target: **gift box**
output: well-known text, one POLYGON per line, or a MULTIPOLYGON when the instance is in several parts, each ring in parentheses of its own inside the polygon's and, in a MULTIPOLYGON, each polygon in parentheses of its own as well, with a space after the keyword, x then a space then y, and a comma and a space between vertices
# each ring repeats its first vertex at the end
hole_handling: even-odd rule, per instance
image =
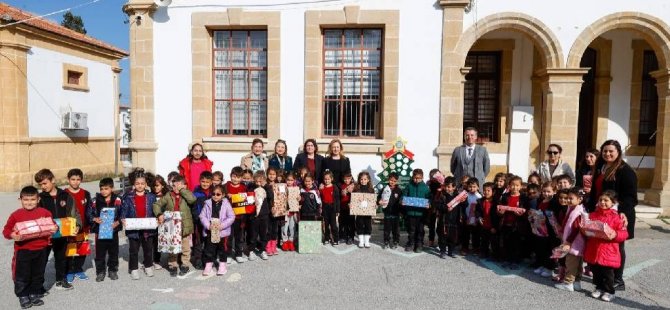
POLYGON ((300 191, 299 187, 295 186, 293 187, 288 187, 288 193, 287 198, 289 210, 289 212, 299 212, 300 210, 300 191))
POLYGON ((321 221, 300 221, 298 224, 298 253, 302 254, 306 254, 319 253, 322 239, 321 221))
POLYGON ((211 242, 214 243, 219 243, 221 239, 220 235, 220 231, 221 227, 220 220, 217 218, 212 218, 210 222, 210 234, 211 242))
POLYGON ((100 213, 100 218, 102 222, 99 225, 97 238, 106 240, 113 239, 114 232, 113 225, 116 214, 116 208, 103 208, 100 213))
POLYGON ((467 193, 466 191, 462 191, 455 197, 449 202, 447 203, 447 207, 450 212, 454 207, 455 207, 464 199, 467 197, 467 193))
POLYGON ((613 239, 609 237, 616 236, 616 232, 606 223, 600 221, 590 220, 585 220, 580 223, 580 228, 583 234, 588 237, 592 238, 596 238, 608 240, 613 239))
POLYGON ((273 189, 273 194, 274 198, 273 205, 271 208, 271 212, 273 217, 279 217, 287 215, 287 208, 288 204, 287 200, 288 196, 287 189, 287 185, 284 183, 276 183, 272 185, 273 189))
POLYGON ((402 201, 402 205, 411 207, 422 208, 428 208, 429 204, 429 200, 424 198, 412 197, 403 197, 402 201))
POLYGON ((558 236, 562 235, 562 228, 553 212, 548 210, 545 210, 545 216, 546 216, 549 223, 554 231, 558 236))
POLYGON ((516 212, 523 213, 526 211, 524 208, 517 207, 513 207, 501 205, 500 204, 497 208, 499 212, 513 212, 518 213, 516 212))
POLYGON ((55 232, 52 238, 71 237, 76 235, 76 219, 71 217, 64 218, 57 218, 53 221, 58 225, 59 229, 55 232))
POLYGON ((248 192, 246 193, 240 193, 232 195, 231 201, 233 202, 233 211, 235 215, 254 214, 256 213, 256 201, 254 192, 248 192))
POLYGON ((258 215, 262 207, 262 205, 265 200, 267 196, 267 193, 264 188, 260 187, 259 187, 255 189, 254 190, 255 201, 256 209, 256 215, 258 215))
POLYGON ((475 215, 476 207, 476 203, 470 203, 466 208, 465 213, 467 217, 467 225, 472 226, 476 226, 477 224, 477 220, 475 215))
POLYGON ((66 253, 65 253, 67 257, 84 256, 90 255, 91 253, 91 249, 90 244, 87 240, 82 242, 78 242, 68 243, 66 247, 66 253))
POLYGON ((13 229, 15 231, 21 236, 21 240, 27 240, 50 236, 52 235, 54 230, 58 228, 55 222, 50 218, 37 218, 39 219, 26 221, 16 223, 13 229))
POLYGON ((583 175, 583 185, 584 189, 590 189, 592 186, 592 175, 583 175))
POLYGON ((177 254, 182 252, 182 221, 180 212, 167 211, 163 213, 163 223, 158 226, 158 251, 162 253, 177 254))
POLYGON ((548 237, 548 232, 546 222, 546 217, 541 210, 536 210, 530 209, 532 210, 528 210, 528 219, 531 225, 531 229, 533 234, 540 237, 548 237))
POLYGON ((126 230, 152 230, 158 227, 157 219, 152 217, 150 218, 126 218, 124 226, 126 230))
POLYGON ((89 240, 88 235, 89 234, 85 232, 80 232, 73 238, 68 239, 75 242, 81 242, 89 240))
POLYGON ((377 208, 376 203, 376 195, 373 193, 352 193, 350 203, 350 215, 375 216, 377 208))
POLYGON ((551 259, 560 259, 566 256, 569 252, 569 249, 568 251, 564 251, 560 246, 555 248, 552 251, 551 259))
POLYGON ((382 204, 382 208, 386 208, 387 207, 392 194, 392 191, 388 185, 385 185, 383 189, 381 194, 380 201, 382 204))

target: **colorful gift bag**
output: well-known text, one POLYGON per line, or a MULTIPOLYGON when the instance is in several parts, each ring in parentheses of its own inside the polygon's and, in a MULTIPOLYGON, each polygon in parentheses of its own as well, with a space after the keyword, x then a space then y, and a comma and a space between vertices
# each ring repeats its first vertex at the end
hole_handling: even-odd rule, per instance
POLYGON ((152 217, 150 218, 126 218, 125 221, 125 226, 124 226, 126 230, 152 230, 158 227, 157 219, 152 217))
POLYGON ((412 197, 403 197, 402 201, 402 205, 411 207, 420 208, 428 208, 429 204, 429 200, 424 198, 412 197))
POLYGON ((526 209, 518 207, 513 207, 501 205, 500 204, 497 208, 499 212, 517 212, 524 213, 526 209))
POLYGON ((55 232, 52 238, 71 237, 76 235, 75 230, 76 232, 76 219, 71 217, 64 218, 58 218, 53 221, 59 226, 59 230, 55 232))
POLYGON ((246 193, 240 193, 232 195, 231 201, 233 202, 233 211, 235 215, 253 214, 256 213, 256 201, 254 192, 248 192, 246 193))
POLYGON ((266 198, 267 194, 264 188, 260 187, 259 187, 254 190, 254 191, 256 210, 256 215, 258 215, 262 207, 262 205, 266 198))
POLYGON ((476 216, 475 215, 476 207, 476 203, 471 203, 466 207, 467 223, 468 226, 476 226, 477 222, 476 216))
POLYGON ((167 211, 163 213, 164 223, 158 226, 158 251, 162 253, 177 254, 182 252, 182 223, 181 214, 178 210, 177 212, 167 211))
POLYGON ((287 215, 288 198, 287 185, 284 183, 276 183, 272 185, 273 191, 274 200, 273 205, 271 208, 271 212, 273 217, 279 217, 287 215))
POLYGON ((350 215, 375 216, 377 208, 376 203, 376 195, 373 193, 352 193, 350 203, 350 215))
POLYGON ((97 238, 106 240, 113 239, 114 230, 112 226, 113 225, 116 213, 116 208, 103 208, 100 213, 100 217, 102 221, 99 225, 97 238))
POLYGON ((288 193, 287 198, 288 202, 289 212, 299 212, 300 210, 300 191, 299 187, 295 186, 293 187, 288 187, 288 193))
POLYGON ((72 257, 77 256, 77 244, 75 243, 68 243, 66 247, 66 251, 65 255, 68 257, 72 257))
POLYGON ((322 239, 321 221, 300 221, 298 225, 298 253, 303 254, 311 254, 320 252, 320 247, 322 239))
POLYGON ((380 201, 382 204, 382 208, 386 208, 391 197, 392 192, 389 186, 387 184, 383 189, 381 194, 380 201))
POLYGON ((551 211, 546 210, 545 213, 549 223, 553 229, 556 234, 560 236, 563 234, 561 225, 559 224, 557 219, 553 212, 551 211))
POLYGON ((536 210, 530 209, 532 210, 528 210, 528 219, 531 225, 531 229, 533 234, 540 237, 548 237, 548 232, 546 224, 546 218, 544 214, 541 210, 536 210))
POLYGON ((449 211, 450 211, 460 203, 462 199, 463 199, 468 196, 466 191, 461 191, 457 196, 448 203, 447 202, 447 207, 449 211))
POLYGON ((21 240, 27 240, 49 236, 51 236, 53 230, 58 228, 55 222, 50 218, 39 218, 39 219, 20 222, 16 223, 12 230, 15 231, 21 236, 21 240))
POLYGON ((90 243, 87 241, 83 241, 79 242, 76 242, 68 243, 66 247, 66 256, 68 257, 81 256, 86 256, 91 254, 91 250, 90 243))
POLYGON ((593 238, 597 238, 601 239, 610 240, 610 236, 616 236, 616 232, 606 223, 600 221, 590 220, 585 220, 580 223, 580 228, 583 234, 588 237, 593 238))
POLYGON ((220 235, 220 231, 221 227, 220 220, 217 218, 212 218, 210 224, 210 234, 211 242, 214 243, 219 243, 221 239, 220 235))

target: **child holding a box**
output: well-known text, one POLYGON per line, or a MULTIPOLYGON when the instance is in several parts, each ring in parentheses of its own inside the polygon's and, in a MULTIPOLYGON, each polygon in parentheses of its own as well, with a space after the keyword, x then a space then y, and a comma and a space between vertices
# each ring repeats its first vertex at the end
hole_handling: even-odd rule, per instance
POLYGON ((481 211, 478 207, 478 200, 482 197, 479 191, 479 181, 473 177, 467 181, 466 185, 467 195, 466 200, 460 203, 459 206, 462 210, 461 243, 461 255, 466 256, 470 250, 470 244, 472 244, 472 252, 476 255, 478 254, 480 245, 480 226, 478 220, 481 216, 481 211))
MULTIPOLYGON (((234 254, 234 258, 237 263, 243 263, 245 260, 243 256, 243 253, 245 245, 245 232, 247 231, 246 227, 250 224, 246 214, 235 214, 235 220, 232 227, 232 235, 234 254)), ((230 180, 225 185, 227 197, 231 203, 233 195, 247 192, 247 187, 243 184, 241 182, 244 171, 241 167, 238 166, 231 169, 230 180)), ((237 207, 238 203, 232 203, 232 207, 237 207)), ((249 256, 250 259, 255 259, 255 256, 249 256)), ((256 242, 251 240, 247 242, 256 242)))
MULTIPOLYGON (((83 171, 77 168, 75 168, 68 171, 67 177, 68 179, 68 186, 65 190, 73 199, 78 213, 80 214, 82 222, 82 233, 87 235, 90 231, 89 220, 84 217, 91 202, 91 194, 86 190, 79 187, 83 179, 83 171)), ((86 259, 86 255, 74 256, 69 272, 66 277, 67 281, 71 284, 73 282, 75 277, 81 280, 88 280, 88 278, 83 271, 83 266, 86 259)))
POLYGON ((480 227, 480 258, 484 259, 490 257, 497 258, 499 255, 499 244, 497 227, 499 226, 499 219, 496 211, 497 203, 495 199, 495 184, 491 182, 487 182, 483 184, 482 189, 483 197, 477 201, 477 209, 479 209, 480 215, 478 219, 480 227))
MULTIPOLYGON (((154 218, 153 206, 156 202, 156 196, 147 188, 147 177, 143 169, 140 168, 133 173, 133 185, 134 190, 128 193, 123 197, 122 214, 121 218, 125 225, 126 218, 154 218)), ((143 265, 146 276, 150 277, 154 277, 153 258, 153 246, 157 233, 156 229, 130 230, 126 227, 126 233, 129 243, 129 260, 128 264, 132 280, 139 280, 139 266, 138 262, 139 256, 139 248, 142 247, 143 253, 143 265)))
POLYGON ((204 249, 203 258, 205 264, 203 276, 213 275, 212 270, 214 262, 218 253, 219 262, 217 270, 217 275, 224 275, 227 271, 226 265, 227 255, 229 248, 228 242, 235 216, 229 201, 225 198, 224 194, 225 190, 223 185, 217 185, 213 187, 211 199, 206 200, 199 218, 203 226, 204 249), (212 229, 219 229, 218 238, 213 240, 212 229), (213 219, 218 220, 218 227, 212 227, 213 219))
MULTIPOLYGON (((118 233, 121 229, 120 222, 121 215, 122 201, 117 195, 113 193, 114 185, 114 181, 110 178, 104 178, 99 183, 99 187, 100 191, 87 209, 87 217, 91 228, 91 232, 96 234, 95 258, 96 278, 96 282, 100 282, 104 280, 106 273, 111 280, 118 280, 119 250, 119 244, 118 233), (113 218, 111 223, 104 222, 102 213, 104 208, 109 208, 113 209, 113 218), (108 229, 110 224, 112 232, 111 239, 103 230, 108 229)), ((109 213, 109 210, 104 211, 109 213)))
MULTIPOLYGON (((413 251, 417 253, 422 252, 424 233, 425 235, 423 218, 427 208, 404 206, 406 215, 406 223, 408 235, 408 241, 405 247, 405 251, 413 251)), ((423 180, 423 169, 414 169, 412 173, 412 178, 403 191, 403 197, 413 197, 417 198, 428 199, 430 194, 429 188, 423 180)))
POLYGON ((585 237, 580 233, 579 226, 581 221, 586 212, 582 204, 582 195, 579 188, 572 188, 568 190, 568 208, 567 217, 563 225, 563 231, 561 248, 565 251, 569 251, 565 258, 565 277, 562 282, 555 285, 556 288, 569 291, 581 290, 581 285, 583 257, 585 245, 585 237))
MULTIPOLYGON (((368 216, 356 215, 356 230, 358 234, 359 241, 358 248, 366 247, 364 248, 370 248, 370 241, 372 230, 372 216, 368 216)), ((353 192, 358 193, 368 193, 375 194, 374 186, 370 183, 370 176, 367 171, 363 171, 358 174, 358 181, 354 188, 353 192)))
POLYGON ((383 207, 384 219, 384 243, 383 247, 384 249, 390 245, 391 249, 395 249, 400 242, 399 227, 400 212, 401 206, 402 190, 398 185, 399 176, 396 172, 391 172, 388 177, 388 187, 390 191, 390 194, 388 198, 384 197, 383 192, 380 192, 378 196, 378 204, 383 207), (393 240, 391 240, 391 233, 393 236, 393 240))
MULTIPOLYGON (((27 240, 23 240, 23 237, 14 228, 17 223, 44 218, 51 218, 51 213, 43 208, 37 208, 40 199, 36 188, 32 186, 27 186, 22 189, 19 196, 21 208, 13 212, 9 217, 3 231, 3 236, 7 239, 14 239, 14 253, 12 261, 12 277, 14 281, 14 292, 19 299, 20 305, 23 310, 32 306, 40 306, 45 303, 40 299, 47 294, 43 287, 45 269, 49 253, 44 250, 48 247, 50 235, 27 240)), ((57 226, 52 226, 52 233, 56 231, 57 226)))
POLYGON ((453 177, 446 177, 443 185, 444 189, 440 192, 442 201, 437 204, 438 212, 438 222, 437 227, 438 241, 440 253, 440 258, 447 258, 444 256, 455 257, 453 252, 458 242, 458 234, 461 221, 461 208, 457 205, 460 203, 467 200, 467 196, 459 195, 456 191, 456 179, 453 177))
POLYGON ((340 212, 340 192, 338 187, 334 183, 334 175, 330 170, 323 173, 324 184, 320 191, 321 197, 323 204, 322 220, 323 226, 323 239, 322 241, 324 245, 329 242, 333 246, 338 245, 339 238, 339 234, 337 222, 337 218, 340 212))
POLYGON ((510 178, 508 185, 508 192, 502 195, 497 210, 498 214, 501 218, 500 225, 500 236, 502 240, 502 251, 507 262, 507 266, 511 269, 515 270, 519 269, 519 264, 521 260, 520 245, 521 238, 519 228, 520 219, 525 213, 523 206, 527 205, 526 200, 526 196, 521 193, 522 183, 522 179, 516 175, 510 178), (505 210, 500 208, 505 207, 516 208, 513 210, 505 210))

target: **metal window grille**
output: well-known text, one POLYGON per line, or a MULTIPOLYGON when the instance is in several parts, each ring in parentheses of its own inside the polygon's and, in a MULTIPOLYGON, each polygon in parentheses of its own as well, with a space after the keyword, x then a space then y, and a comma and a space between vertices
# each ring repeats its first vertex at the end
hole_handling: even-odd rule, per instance
POLYGON ((382 66, 382 44, 383 34, 381 29, 324 29, 323 34, 323 132, 324 136, 378 138, 380 135, 380 126, 382 66))
POLYGON ((652 51, 644 51, 641 87, 640 112, 638 139, 638 145, 646 146, 650 145, 652 146, 656 144, 656 136, 651 137, 657 128, 658 96, 656 85, 656 80, 649 73, 658 70, 658 62, 655 53, 652 51))
POLYGON ((500 126, 499 109, 500 101, 499 95, 500 91, 501 57, 501 52, 470 52, 466 59, 466 67, 471 67, 470 72, 466 76, 466 81, 464 87, 464 112, 463 120, 464 128, 469 127, 477 128, 478 132, 478 142, 500 142, 499 128, 500 126))
POLYGON ((267 30, 232 30, 230 31, 213 31, 213 62, 215 135, 246 136, 267 136, 267 30))

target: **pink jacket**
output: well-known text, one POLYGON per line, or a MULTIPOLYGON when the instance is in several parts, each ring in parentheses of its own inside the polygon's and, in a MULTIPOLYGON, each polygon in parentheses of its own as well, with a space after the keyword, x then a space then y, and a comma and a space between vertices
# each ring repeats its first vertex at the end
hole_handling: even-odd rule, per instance
MULTIPOLYGON (((585 213, 584 207, 580 204, 570 211, 567 216, 567 220, 564 226, 562 241, 565 242, 571 234, 575 228, 573 224, 581 215, 585 213)), ((579 233, 572 243, 569 253, 576 256, 583 256, 583 252, 585 248, 585 239, 583 235, 579 233)))
POLYGON ((615 268, 621 267, 621 258, 619 250, 619 243, 623 242, 627 239, 628 235, 627 229, 623 224, 617 211, 613 209, 608 209, 606 210, 598 208, 596 211, 590 214, 590 220, 597 220, 608 224, 617 234, 613 240, 608 240, 597 238, 588 238, 586 245, 586 249, 584 254, 584 258, 588 263, 615 268))
MULTIPOLYGON (((230 202, 224 198, 222 202, 221 209, 219 213, 220 227, 220 237, 227 237, 231 235, 231 228, 235 218, 230 202)), ((212 217, 212 211, 213 201, 210 199, 206 200, 203 208, 199 216, 199 218, 203 226, 203 236, 208 236, 207 231, 210 230, 210 225, 212 217)))

